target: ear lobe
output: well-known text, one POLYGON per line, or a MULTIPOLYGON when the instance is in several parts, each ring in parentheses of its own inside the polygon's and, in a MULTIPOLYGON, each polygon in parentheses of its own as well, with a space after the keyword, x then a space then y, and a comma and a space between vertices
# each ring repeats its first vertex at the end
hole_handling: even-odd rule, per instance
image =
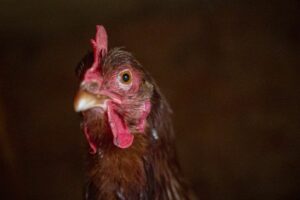
POLYGON ((140 133, 144 133, 146 124, 147 118, 151 110, 151 105, 150 100, 146 101, 141 107, 141 116, 139 121, 139 125, 138 123, 137 128, 140 133))
POLYGON ((153 91, 153 87, 155 87, 150 83, 147 81, 144 82, 144 86, 149 92, 150 90, 152 94, 153 91))

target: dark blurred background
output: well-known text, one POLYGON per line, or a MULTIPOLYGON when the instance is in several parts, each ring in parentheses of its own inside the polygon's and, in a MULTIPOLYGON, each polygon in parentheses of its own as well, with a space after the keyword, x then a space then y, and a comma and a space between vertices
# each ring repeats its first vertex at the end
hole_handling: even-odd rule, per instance
POLYGON ((215 0, 123 1, 119 0, 109 1, 52 0, 46 1, 30 0, 26 1, 2 0, 0 8, 0 176, 0 199, 56 200, 81 199, 84 179, 85 138, 79 129, 79 118, 72 108, 72 99, 77 87, 74 69, 81 58, 90 48, 89 39, 95 35, 95 24, 103 24, 108 30, 110 47, 124 46, 136 56, 157 81, 170 103, 174 111, 173 119, 177 135, 177 147, 182 169, 199 197, 210 200, 225 199, 281 199, 300 199, 299 185, 300 103, 299 65, 300 47, 300 1, 229 1, 215 0))

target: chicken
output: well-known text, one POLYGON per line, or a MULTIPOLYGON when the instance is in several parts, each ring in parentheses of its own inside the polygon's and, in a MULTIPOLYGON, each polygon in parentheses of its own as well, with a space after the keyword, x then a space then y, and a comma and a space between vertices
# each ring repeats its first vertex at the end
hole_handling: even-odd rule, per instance
POLYGON ((95 38, 91 40, 93 50, 84 57, 76 69, 76 73, 80 81, 79 90, 74 100, 74 111, 81 113, 82 119, 81 126, 89 145, 87 172, 87 179, 85 195, 86 200, 135 199, 157 200, 178 199, 191 199, 190 193, 181 173, 174 146, 174 134, 170 115, 172 110, 153 79, 132 54, 121 48, 115 48, 109 51, 107 45, 107 35, 103 26, 98 25, 95 38))

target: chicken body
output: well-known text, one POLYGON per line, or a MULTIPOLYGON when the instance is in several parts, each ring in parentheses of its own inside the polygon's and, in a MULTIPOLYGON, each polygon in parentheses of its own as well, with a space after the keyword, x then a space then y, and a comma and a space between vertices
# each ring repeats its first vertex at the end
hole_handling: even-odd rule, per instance
POLYGON ((75 100, 74 106, 77 112, 81 112, 83 119, 81 125, 90 147, 90 151, 88 155, 87 182, 85 196, 85 200, 97 200, 102 199, 106 200, 123 199, 159 200, 184 199, 191 199, 190 193, 182 177, 174 146, 174 134, 170 117, 171 111, 167 102, 153 79, 144 69, 141 65, 129 52, 117 48, 107 51, 107 37, 105 29, 101 26, 97 26, 96 38, 92 41, 94 52, 87 54, 81 62, 77 70, 77 74, 80 79, 80 88, 75 100))

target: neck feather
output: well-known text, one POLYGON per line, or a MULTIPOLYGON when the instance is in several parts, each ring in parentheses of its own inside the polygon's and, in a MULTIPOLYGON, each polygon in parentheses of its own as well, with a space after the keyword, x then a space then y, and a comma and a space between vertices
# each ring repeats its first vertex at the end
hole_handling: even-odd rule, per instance
POLYGON ((112 133, 102 134, 107 137, 102 137, 99 146, 98 153, 94 155, 89 155, 88 170, 88 187, 86 193, 86 199, 177 199, 189 199, 187 196, 187 189, 183 180, 177 160, 174 145, 174 139, 172 126, 170 118, 170 110, 168 104, 159 94, 156 100, 154 94, 152 109, 147 121, 147 127, 144 134, 139 133, 135 134, 135 138, 132 146, 126 149, 120 149, 112 144, 112 133))

